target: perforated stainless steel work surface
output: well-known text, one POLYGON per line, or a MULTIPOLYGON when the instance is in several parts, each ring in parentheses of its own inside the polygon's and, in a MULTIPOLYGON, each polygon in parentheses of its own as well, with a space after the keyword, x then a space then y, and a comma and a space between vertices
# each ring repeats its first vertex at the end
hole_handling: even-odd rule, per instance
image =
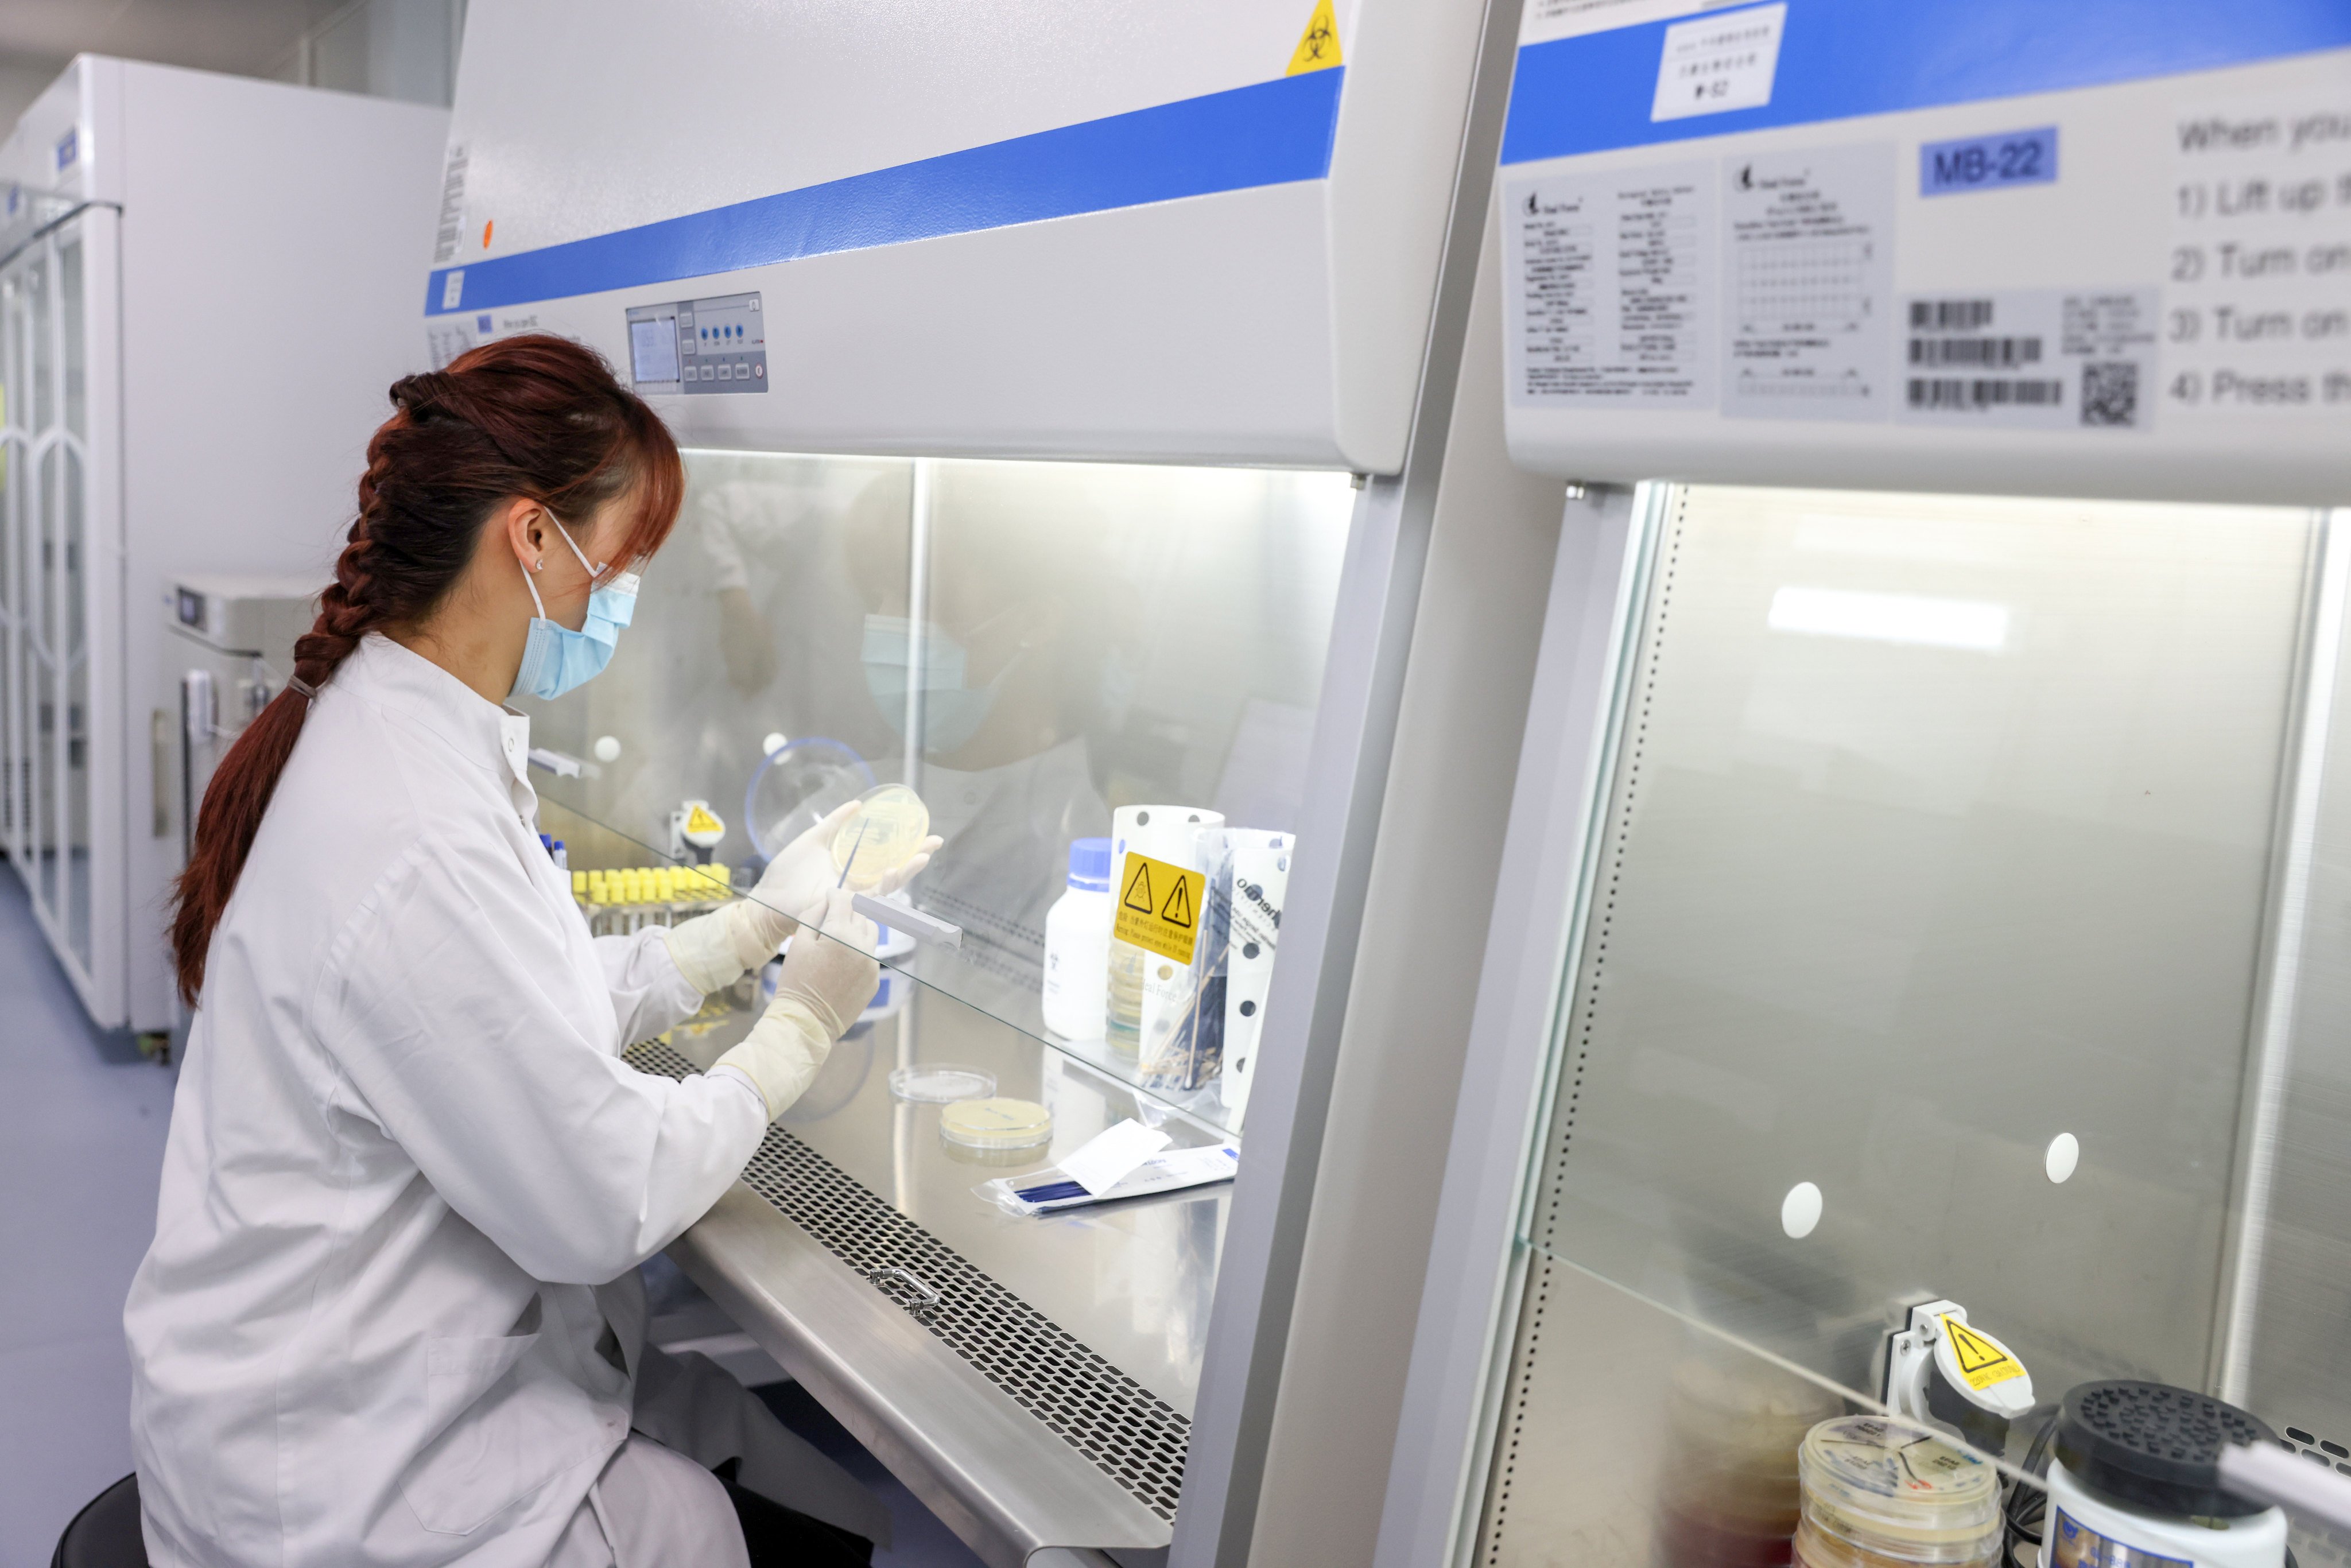
MULTIPOLYGON (((1173 1520, 1190 1428, 1183 1415, 781 1126, 775 1127, 744 1172, 743 1182, 953 1349, 1006 1395, 1162 1519, 1173 1520)), ((698 1070, 692 1061, 664 1044, 646 1041, 626 1056, 641 1071, 682 1078, 698 1070)))

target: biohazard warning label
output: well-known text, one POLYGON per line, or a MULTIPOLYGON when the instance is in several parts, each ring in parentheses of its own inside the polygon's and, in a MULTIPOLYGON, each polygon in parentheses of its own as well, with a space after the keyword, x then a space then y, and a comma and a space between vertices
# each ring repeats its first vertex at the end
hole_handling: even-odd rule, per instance
POLYGON ((2009 1352, 1987 1337, 1976 1333, 1954 1317, 1947 1314, 1940 1319, 1952 1348, 1959 1369, 1967 1384, 1978 1392, 2024 1375, 2024 1368, 2009 1352))
POLYGON ((1179 963, 1190 966, 1196 951, 1204 875, 1130 851, 1120 875, 1121 894, 1114 923, 1116 938, 1179 963))
POLYGON ((1332 0, 1318 0, 1285 72, 1290 76, 1337 67, 1343 63, 1332 0))
POLYGON ((723 833, 724 828, 720 820, 703 803, 696 802, 692 805, 684 831, 690 834, 709 833, 723 833))

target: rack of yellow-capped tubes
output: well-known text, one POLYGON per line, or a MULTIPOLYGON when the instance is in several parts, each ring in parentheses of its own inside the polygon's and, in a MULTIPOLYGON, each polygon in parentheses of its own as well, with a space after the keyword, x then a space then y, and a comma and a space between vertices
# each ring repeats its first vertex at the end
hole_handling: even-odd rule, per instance
POLYGON ((732 898, 731 868, 719 862, 704 865, 668 865, 578 871, 571 872, 572 893, 596 936, 628 934, 650 925, 669 925, 732 898))

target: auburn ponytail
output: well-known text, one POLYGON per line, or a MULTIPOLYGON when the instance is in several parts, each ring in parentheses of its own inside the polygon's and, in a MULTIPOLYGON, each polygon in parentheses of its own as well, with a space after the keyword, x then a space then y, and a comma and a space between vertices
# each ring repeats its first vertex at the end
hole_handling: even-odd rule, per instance
POLYGON ((483 524, 500 505, 517 497, 538 500, 561 518, 584 519, 617 497, 632 497, 635 517, 626 542, 611 555, 611 572, 653 552, 666 538, 683 503, 684 474, 675 444, 657 414, 619 382, 596 352, 567 340, 536 334, 501 340, 467 351, 442 371, 403 378, 389 390, 395 413, 373 434, 358 488, 358 509, 312 630, 295 642, 292 678, 231 747, 204 793, 188 865, 176 882, 171 934, 181 999, 193 1009, 203 988, 208 948, 304 724, 309 702, 370 631, 413 625, 428 617, 471 561, 483 524))

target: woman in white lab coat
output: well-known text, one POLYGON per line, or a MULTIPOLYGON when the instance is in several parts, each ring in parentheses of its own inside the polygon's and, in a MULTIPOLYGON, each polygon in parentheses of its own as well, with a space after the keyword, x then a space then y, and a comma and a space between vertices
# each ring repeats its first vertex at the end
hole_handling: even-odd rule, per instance
POLYGON ((156 1564, 741 1568, 752 1549, 809 1563, 859 1560, 888 1530, 880 1504, 701 1357, 673 1361, 646 1346, 636 1270, 716 1201, 876 988, 872 930, 831 888, 828 822, 777 857, 753 896, 678 927, 592 939, 538 837, 525 719, 505 699, 557 695, 601 669, 632 610, 636 568, 665 539, 680 507, 683 470, 670 434, 590 350, 538 335, 495 342, 391 389, 395 412, 372 437, 348 543, 285 689, 237 741, 207 792, 172 927, 182 994, 196 1010, 177 1091, 153 1239, 126 1307, 145 1543, 156 1564), (679 1082, 634 1072, 618 1053, 695 1013, 705 997, 771 956, 803 919, 773 1006, 710 1072, 679 1082))

